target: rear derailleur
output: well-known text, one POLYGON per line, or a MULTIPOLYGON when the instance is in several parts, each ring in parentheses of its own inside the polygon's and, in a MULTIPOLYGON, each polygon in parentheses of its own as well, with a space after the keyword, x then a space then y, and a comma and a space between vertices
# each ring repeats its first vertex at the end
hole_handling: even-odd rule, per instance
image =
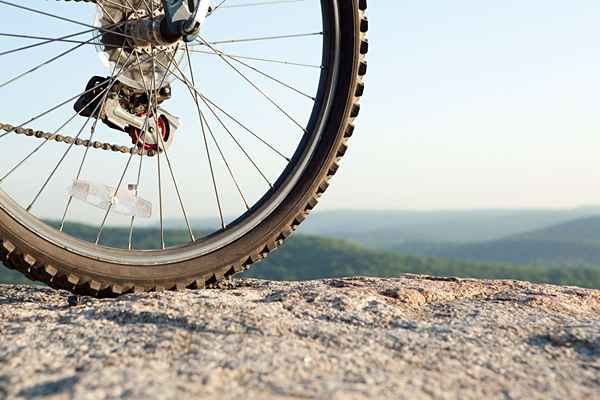
MULTIPOLYGON (((109 127, 127 133, 130 137, 133 144, 145 150, 164 150, 172 144, 175 130, 179 128, 181 124, 178 118, 159 107, 155 108, 156 112, 149 110, 151 102, 146 92, 140 92, 118 81, 111 85, 111 79, 95 76, 87 84, 86 93, 79 98, 74 106, 75 112, 84 117, 90 117, 102 120, 109 127), (106 87, 110 87, 109 92, 105 93, 106 87)), ((154 102, 158 105, 171 97, 171 90, 170 85, 166 85, 156 92, 154 102)))
MULTIPOLYGON (((180 125, 179 119, 158 106, 171 97, 171 88, 169 83, 152 93, 152 100, 145 91, 127 85, 121 81, 95 76, 87 84, 86 93, 79 98, 74 107, 79 116, 98 118, 111 128, 128 133, 134 145, 149 150, 157 151, 168 147, 173 142, 174 132, 180 125)), ((162 0, 162 16, 132 18, 127 14, 119 35, 109 35, 112 39, 106 37, 102 39, 104 45, 108 45, 125 48, 131 53, 152 45, 157 46, 169 45, 181 41, 190 42, 196 39, 206 16, 212 11, 210 0, 162 0), (121 43, 106 43, 106 40, 115 40, 120 37, 121 43), (127 36, 134 40, 126 40, 127 36)))

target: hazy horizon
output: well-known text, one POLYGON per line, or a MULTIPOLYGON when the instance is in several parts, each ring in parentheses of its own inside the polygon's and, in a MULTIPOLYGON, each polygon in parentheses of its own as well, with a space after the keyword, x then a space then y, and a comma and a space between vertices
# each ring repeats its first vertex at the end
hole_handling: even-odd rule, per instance
MULTIPOLYGON (((318 207, 311 211, 310 218, 299 228, 303 230, 305 226, 309 227, 313 224, 319 222, 319 216, 347 214, 354 214, 358 217, 362 214, 377 214, 381 215, 400 214, 429 214, 433 215, 448 214, 470 214, 488 216, 495 216, 492 214, 503 214, 540 213, 544 214, 549 213, 567 214, 566 218, 569 219, 569 214, 574 213, 570 217, 574 220, 591 217, 600 214, 600 204, 596 205, 584 205, 572 207, 559 207, 553 208, 549 207, 509 208, 470 208, 438 209, 386 209, 364 208, 344 208, 330 209, 318 207)), ((166 228, 176 230, 184 228, 185 222, 183 218, 173 217, 175 218, 165 218, 164 223, 166 228)), ((200 221, 206 223, 211 222, 218 226, 218 218, 213 216, 199 216, 191 219, 192 225, 196 222, 200 221)), ((157 225, 156 222, 139 221, 140 227, 152 227, 157 225)), ((76 224, 89 224, 89 221, 78 219, 73 219, 69 222, 76 224)), ((112 224, 116 227, 127 227, 127 224, 112 224)), ((232 219, 236 216, 226 215, 226 219, 232 219)), ((48 221, 53 221, 53 219, 48 219, 48 221)), ((196 225, 192 228, 198 228, 196 225)))
MULTIPOLYGON (((511 0, 496 4, 468 0, 406 3, 379 0, 371 2, 369 12, 369 68, 360 116, 346 156, 326 195, 321 200, 318 211, 342 209, 369 210, 411 210, 570 209, 600 203, 600 187, 594 184, 600 176, 597 151, 600 147, 600 120, 597 115, 600 86, 596 66, 600 64, 600 55, 596 38, 600 33, 600 3, 589 0, 576 0, 566 3, 557 0, 520 2, 511 0)), ((188 185, 207 175, 206 166, 179 166, 176 171, 182 175, 185 201, 195 217, 215 212, 209 184, 188 185)), ((68 82, 76 91, 92 73, 105 73, 93 49, 83 49, 92 61, 72 70, 75 77, 47 83, 49 88, 68 82)), ((51 205, 65 202, 66 188, 61 184, 48 188, 49 193, 38 206, 40 216, 47 217, 51 205)), ((39 28, 56 28, 56 34, 71 32, 75 27, 65 23, 32 16, 25 12, 14 12, 19 17, 45 21, 39 28)), ((114 185, 113 171, 90 171, 86 178, 114 185)), ((177 218, 182 216, 170 189, 165 218, 177 218)), ((219 29, 218 24, 207 24, 207 32, 220 39, 235 34, 219 29)), ((247 21, 244 10, 229 9, 226 14, 236 21, 247 21)), ((182 134, 172 150, 184 152, 188 140, 182 134)), ((252 34, 260 30, 242 24, 236 34, 252 34)), ((83 208, 74 210, 78 219, 87 219, 92 211, 83 208)), ((83 19, 75 7, 64 5, 60 9, 83 19)), ((259 187, 249 180, 247 189, 259 194, 259 187)), ((16 32, 22 27, 17 19, 8 22, 16 32)), ((113 169, 120 170, 124 161, 116 156, 113 169)), ((266 7, 259 17, 268 19, 273 11, 266 7)), ((277 26, 277 32, 286 33, 293 27, 277 26)), ((290 46, 282 46, 278 51, 295 53, 290 46)), ((28 188, 32 183, 22 178, 18 184, 28 188)), ((254 123, 258 117, 248 113, 247 117, 254 123)), ((40 102, 52 93, 40 93, 40 102)), ((88 19, 92 18, 94 9, 88 8, 88 19)), ((296 9, 293 3, 285 6, 291 11, 296 9)), ((301 54, 291 54, 290 58, 299 59, 301 54)), ((47 159, 54 163, 55 152, 47 159)), ((226 95, 211 87, 216 95, 226 95)), ((22 94, 15 93, 15 99, 22 99, 22 94)))

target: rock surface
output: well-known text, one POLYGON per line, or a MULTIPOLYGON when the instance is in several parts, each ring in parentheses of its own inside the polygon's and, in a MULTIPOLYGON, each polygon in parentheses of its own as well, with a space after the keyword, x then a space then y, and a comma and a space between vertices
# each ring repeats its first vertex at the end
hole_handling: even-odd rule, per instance
POLYGON ((405 276, 395 279, 360 278, 287 283, 246 280, 234 281, 228 289, 173 293, 134 294, 111 300, 82 299, 41 287, 0 286, 0 398, 146 399, 150 398, 279 399, 321 398, 326 399, 528 398, 600 399, 600 291, 505 281, 481 281, 405 276))

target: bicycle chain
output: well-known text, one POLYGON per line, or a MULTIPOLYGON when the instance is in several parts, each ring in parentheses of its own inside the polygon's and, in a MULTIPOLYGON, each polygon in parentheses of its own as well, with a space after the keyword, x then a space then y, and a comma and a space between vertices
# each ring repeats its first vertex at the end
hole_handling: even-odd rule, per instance
POLYGON ((13 127, 12 125, 0 122, 0 131, 5 131, 5 135, 13 132, 20 135, 24 135, 28 137, 34 137, 40 139, 73 145, 114 152, 125 154, 130 154, 145 155, 151 157, 155 156, 158 151, 152 150, 146 150, 136 146, 131 147, 103 142, 87 140, 75 137, 62 135, 55 133, 54 134, 45 132, 40 130, 35 130, 30 128, 18 127, 13 127))
MULTIPOLYGON (((158 151, 152 150, 148 150, 135 146, 131 147, 103 142, 97 141, 85 140, 80 138, 54 133, 55 134, 23 127, 15 127, 10 124, 0 122, 0 131, 5 131, 6 133, 0 136, 1 137, 9 133, 15 133, 21 135, 43 139, 47 141, 51 141, 101 150, 110 151, 118 153, 144 155, 151 157, 155 156, 158 151)), ((56 0, 59 1, 92 3, 97 3, 97 0, 56 0)))

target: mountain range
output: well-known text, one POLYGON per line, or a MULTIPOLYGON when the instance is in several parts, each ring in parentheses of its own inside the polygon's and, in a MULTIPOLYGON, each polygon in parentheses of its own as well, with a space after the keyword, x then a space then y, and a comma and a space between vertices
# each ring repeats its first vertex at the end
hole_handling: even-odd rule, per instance
POLYGON ((466 243, 420 242, 406 242, 389 249, 397 252, 440 257, 464 261, 487 262, 495 262, 519 264, 542 265, 550 267, 575 268, 586 266, 600 268, 600 217, 589 217, 575 220, 520 234, 510 235, 501 239, 466 243))
POLYGON ((406 211, 345 210, 317 212, 305 221, 300 228, 301 233, 356 241, 369 247, 388 250, 399 244, 406 242, 428 242, 432 243, 443 242, 463 243, 495 240, 532 231, 583 218, 600 216, 600 207, 580 207, 571 209, 495 209, 473 210, 406 211))
MULTIPOLYGON (((315 213, 284 246, 256 268, 252 268, 246 275, 268 279, 298 280, 357 275, 394 276, 404 272, 463 277, 517 279, 600 288, 600 215, 597 208, 579 208, 571 210, 502 210, 414 212, 410 211, 345 211, 315 213)), ((135 248, 154 248, 159 235, 155 226, 136 230, 135 248)), ((126 246, 129 229, 116 227, 105 230, 106 245, 126 246)), ((87 240, 95 240, 95 228, 80 224, 73 224, 66 227, 67 232, 87 240)), ((169 221, 166 237, 170 244, 180 243, 186 239, 186 231, 174 228, 178 221, 169 221)), ((25 279, 11 271, 0 270, 0 281, 17 281, 25 279)), ((194 221, 206 227, 210 220, 194 221)))
MULTIPOLYGON (((395 246, 406 242, 455 243, 466 243, 501 239, 508 236, 520 234, 587 217, 600 216, 600 208, 591 206, 568 209, 499 209, 416 211, 410 210, 343 210, 314 212, 299 228, 299 233, 353 241, 371 248, 393 250, 395 246)), ((191 221, 192 226, 209 229, 218 225, 217 219, 204 218, 191 221)), ((165 227, 172 229, 185 229, 184 220, 171 219, 165 221, 165 227)))

